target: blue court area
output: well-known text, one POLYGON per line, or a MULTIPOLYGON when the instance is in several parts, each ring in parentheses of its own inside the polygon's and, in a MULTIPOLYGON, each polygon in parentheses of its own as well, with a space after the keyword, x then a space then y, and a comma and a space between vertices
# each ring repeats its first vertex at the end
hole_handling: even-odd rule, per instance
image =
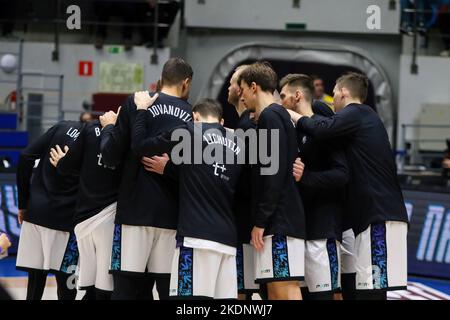
POLYGON ((450 295, 450 281, 446 280, 442 280, 418 277, 409 277, 408 281, 417 282, 427 286, 444 293, 448 295, 450 295))
POLYGON ((27 275, 27 273, 22 271, 16 270, 15 266, 16 262, 16 258, 15 256, 11 256, 4 259, 0 260, 0 277, 22 277, 27 275))

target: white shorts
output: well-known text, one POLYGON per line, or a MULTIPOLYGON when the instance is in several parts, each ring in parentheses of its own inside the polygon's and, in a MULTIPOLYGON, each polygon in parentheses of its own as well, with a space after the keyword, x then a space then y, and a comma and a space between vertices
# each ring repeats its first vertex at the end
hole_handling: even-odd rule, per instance
POLYGON ((355 241, 356 263, 356 290, 371 290, 375 289, 390 290, 401 290, 406 289, 407 283, 407 230, 408 226, 406 222, 387 221, 370 225, 365 231, 357 235, 355 241))
POLYGON ((340 250, 341 270, 341 274, 349 274, 356 273, 356 267, 355 244, 355 238, 354 233, 352 229, 347 229, 349 230, 344 231, 342 235, 342 241, 340 245, 340 250))
POLYGON ((237 299, 237 285, 236 256, 213 250, 194 248, 190 248, 183 246, 177 247, 173 259, 170 283, 170 296, 176 298, 202 298, 225 299, 237 299))
POLYGON ((264 247, 262 251, 255 251, 255 283, 263 283, 281 281, 298 281, 304 279, 305 263, 304 257, 305 253, 305 242, 303 239, 299 239, 287 236, 273 235, 263 237, 264 243, 264 247))
POLYGON ((320 292, 335 291, 340 288, 340 272, 339 257, 340 245, 338 241, 333 239, 321 239, 319 240, 307 240, 305 243, 305 280, 309 292, 320 292))
POLYGON ((254 250, 253 246, 249 244, 241 244, 237 249, 236 261, 237 269, 238 293, 242 294, 258 292, 259 290, 259 285, 255 283, 254 250))
POLYGON ((76 272, 78 261, 78 251, 76 239, 73 233, 51 229, 24 221, 21 228, 16 264, 16 268, 20 270, 42 270, 54 272, 61 272, 71 274, 76 272))
POLYGON ((147 273, 155 275, 169 276, 171 272, 171 268, 172 260, 176 245, 176 230, 165 229, 152 227, 123 225, 116 224, 114 228, 114 232, 111 261, 110 272, 115 273, 121 272, 126 273, 136 273, 140 274, 147 273))
POLYGON ((78 284, 79 289, 84 290, 93 286, 98 289, 106 291, 113 291, 113 282, 112 275, 108 273, 111 260, 111 256, 114 228, 114 222, 116 210, 116 203, 113 203, 94 216, 76 225, 75 232, 77 238, 80 255, 80 260, 78 284))

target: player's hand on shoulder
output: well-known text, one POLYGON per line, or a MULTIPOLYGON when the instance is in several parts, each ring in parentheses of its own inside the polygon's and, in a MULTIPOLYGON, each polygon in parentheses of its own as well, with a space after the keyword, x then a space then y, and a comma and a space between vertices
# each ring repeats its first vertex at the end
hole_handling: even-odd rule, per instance
POLYGON ((295 122, 293 123, 297 123, 298 121, 302 116, 302 115, 292 110, 286 109, 290 115, 292 120, 295 122))
POLYGON ((142 157, 141 162, 143 164, 146 171, 157 173, 162 175, 164 174, 164 170, 167 163, 170 159, 168 155, 165 153, 161 156, 154 156, 150 158, 146 157, 142 157))
POLYGON ((293 175, 295 179, 296 182, 298 182, 301 180, 304 170, 305 165, 304 164, 301 160, 301 158, 296 158, 296 159, 293 165, 293 175))
POLYGON ((151 97, 148 91, 139 91, 134 93, 134 101, 138 110, 145 110, 149 107, 155 102, 159 95, 156 93, 152 96, 151 97))
POLYGON ((51 148, 50 153, 50 163, 55 167, 57 167, 57 165, 61 158, 62 158, 66 155, 69 150, 68 146, 64 146, 64 151, 61 149, 59 145, 56 145, 55 148, 51 148))
POLYGON ((121 107, 119 107, 117 113, 116 113, 113 111, 109 111, 105 113, 101 116, 100 115, 99 120, 103 128, 110 124, 115 125, 118 116, 121 109, 121 107))

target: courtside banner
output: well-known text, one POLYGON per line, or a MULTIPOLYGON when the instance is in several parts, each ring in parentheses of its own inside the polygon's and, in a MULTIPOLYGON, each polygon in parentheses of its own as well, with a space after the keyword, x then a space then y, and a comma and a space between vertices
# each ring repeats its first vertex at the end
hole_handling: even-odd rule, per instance
POLYGON ((423 276, 450 279, 450 193, 440 193, 403 190, 405 203, 410 221, 410 226, 408 234, 408 273, 423 276))

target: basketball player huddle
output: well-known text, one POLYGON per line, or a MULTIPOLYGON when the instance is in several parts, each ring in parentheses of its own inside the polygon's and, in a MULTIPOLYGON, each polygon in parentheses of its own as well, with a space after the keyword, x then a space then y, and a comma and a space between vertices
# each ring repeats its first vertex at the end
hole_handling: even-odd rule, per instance
POLYGON ((302 74, 288 74, 278 83, 277 76, 270 64, 263 62, 239 66, 231 77, 227 101, 236 108, 239 119, 234 131, 223 126, 222 106, 213 99, 204 99, 192 106, 187 102, 193 76, 192 67, 181 58, 170 58, 163 67, 158 92, 137 92, 131 95, 117 111, 109 111, 97 120, 86 123, 63 121, 55 125, 25 149, 20 158, 17 175, 19 203, 19 221, 22 225, 16 267, 28 272, 27 299, 42 299, 48 272, 56 275, 58 299, 75 299, 77 290, 85 290, 84 300, 120 299, 153 299, 154 286, 160 299, 251 299, 258 293, 263 300, 386 299, 386 291, 404 289, 407 283, 406 244, 408 221, 388 136, 379 116, 365 104, 369 81, 362 74, 348 73, 337 79, 334 91, 334 112, 324 103, 313 100, 312 78, 302 74), (279 88, 279 100, 274 94, 279 88))

